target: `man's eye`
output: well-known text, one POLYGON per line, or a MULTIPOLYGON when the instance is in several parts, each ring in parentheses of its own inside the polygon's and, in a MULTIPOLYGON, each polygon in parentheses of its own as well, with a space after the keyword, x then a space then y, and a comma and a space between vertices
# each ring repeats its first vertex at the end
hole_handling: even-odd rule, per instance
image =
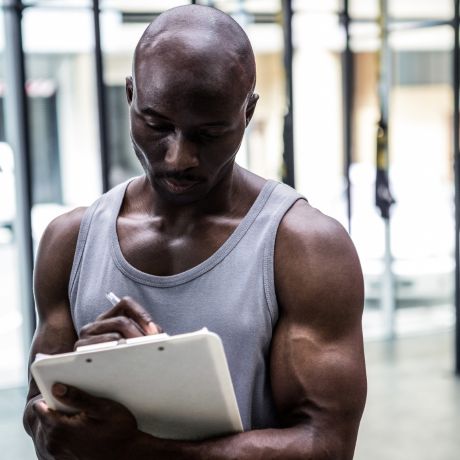
POLYGON ((215 139, 220 137, 224 134, 223 133, 214 131, 201 131, 200 134, 201 137, 207 139, 215 139))
POLYGON ((158 132, 164 133, 169 132, 174 130, 174 127, 171 125, 165 124, 147 123, 150 128, 155 131, 158 132))

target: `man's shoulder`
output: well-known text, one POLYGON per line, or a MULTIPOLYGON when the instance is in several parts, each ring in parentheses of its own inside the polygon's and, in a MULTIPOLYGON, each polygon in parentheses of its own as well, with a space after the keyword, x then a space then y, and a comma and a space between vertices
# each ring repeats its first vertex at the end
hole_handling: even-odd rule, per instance
POLYGON ((37 269, 44 267, 57 266, 67 272, 72 263, 78 238, 81 223, 85 212, 87 208, 83 207, 78 207, 55 218, 48 225, 40 241, 37 256, 37 269))
POLYGON ((303 317, 322 316, 329 318, 355 312, 359 316, 362 309, 363 286, 361 268, 355 248, 347 232, 339 222, 316 209, 303 200, 298 200, 283 218, 278 231, 275 248, 275 275, 277 292, 282 307, 302 310, 303 317))
POLYGON ((83 217, 87 208, 85 207, 78 207, 74 209, 58 216, 49 223, 42 237, 41 244, 43 243, 52 242, 53 244, 67 244, 74 240, 76 242, 83 217))
POLYGON ((58 306, 65 305, 67 300, 67 288, 70 277, 81 222, 86 208, 77 208, 57 217, 47 227, 41 239, 38 250, 34 273, 34 290, 37 308, 41 316, 45 315, 58 306))
POLYGON ((278 231, 277 243, 286 245, 296 252, 303 247, 307 247, 311 250, 323 250, 326 246, 329 250, 334 249, 341 249, 343 245, 348 245, 350 241, 349 235, 342 225, 335 219, 322 213, 322 212, 311 206, 306 200, 298 199, 285 215, 280 223, 278 231))

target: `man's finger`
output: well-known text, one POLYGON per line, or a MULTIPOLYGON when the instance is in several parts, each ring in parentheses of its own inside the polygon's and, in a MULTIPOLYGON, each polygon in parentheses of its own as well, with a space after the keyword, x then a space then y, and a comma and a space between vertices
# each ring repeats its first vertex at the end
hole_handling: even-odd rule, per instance
POLYGON ((107 342, 120 341, 123 337, 118 333, 110 333, 108 334, 103 334, 95 336, 90 336, 86 338, 82 338, 77 341, 74 345, 74 351, 79 347, 96 344, 107 342))
POLYGON ((93 396, 77 388, 61 383, 55 383, 52 388, 52 392, 54 397, 64 404, 80 411, 84 412, 89 416, 96 418, 98 413, 100 413, 104 405, 105 400, 93 396))
POLYGON ((38 399, 40 400, 35 401, 32 406, 34 411, 41 421, 45 421, 48 422, 48 418, 50 413, 49 409, 46 403, 42 399, 38 399))
POLYGON ((124 338, 131 338, 146 335, 138 324, 126 316, 119 316, 105 319, 100 319, 92 323, 87 324, 80 330, 80 338, 88 338, 91 336, 98 336, 104 334, 117 333, 124 338))
POLYGON ((48 407, 46 403, 43 399, 39 399, 33 403, 33 409, 40 421, 43 425, 49 428, 54 427, 56 423, 59 419, 59 414, 48 407))
POLYGON ((107 319, 122 315, 131 319, 140 326, 144 333, 148 335, 157 334, 163 332, 161 328, 155 324, 150 314, 139 304, 129 297, 123 297, 118 304, 109 310, 98 316, 97 320, 107 319))

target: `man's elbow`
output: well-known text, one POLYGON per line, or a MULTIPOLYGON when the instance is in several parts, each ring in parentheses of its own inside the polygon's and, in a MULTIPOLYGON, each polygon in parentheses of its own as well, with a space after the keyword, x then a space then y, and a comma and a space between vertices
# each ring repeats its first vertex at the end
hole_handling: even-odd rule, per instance
POLYGON ((303 439, 299 447, 299 459, 320 460, 353 460, 355 447, 356 443, 357 435, 353 433, 347 433, 346 435, 330 432, 326 434, 324 431, 319 429, 312 432, 310 425, 303 434, 303 439))
POLYGON ((41 395, 37 395, 29 400, 26 404, 24 409, 23 416, 23 425, 26 432, 29 436, 33 437, 35 424, 37 423, 37 419, 34 410, 33 405, 35 401, 41 397, 41 395))

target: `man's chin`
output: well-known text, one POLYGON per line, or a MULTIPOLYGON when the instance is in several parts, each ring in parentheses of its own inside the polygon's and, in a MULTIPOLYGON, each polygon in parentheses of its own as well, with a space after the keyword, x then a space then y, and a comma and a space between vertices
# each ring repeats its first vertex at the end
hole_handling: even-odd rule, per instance
POLYGON ((189 204, 199 201, 206 196, 207 190, 204 182, 198 182, 195 184, 179 184, 171 182, 166 179, 160 178, 162 179, 155 179, 153 182, 155 190, 162 199, 171 203, 180 205, 189 204))

